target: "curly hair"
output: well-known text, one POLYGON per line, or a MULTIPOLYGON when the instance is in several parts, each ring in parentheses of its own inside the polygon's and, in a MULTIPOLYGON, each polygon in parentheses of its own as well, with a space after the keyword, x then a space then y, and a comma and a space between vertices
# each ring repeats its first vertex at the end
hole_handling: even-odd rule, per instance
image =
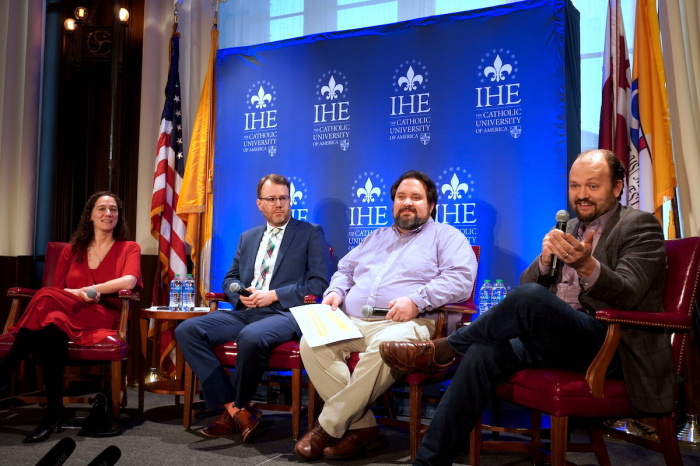
POLYGON ((127 239, 129 235, 129 230, 123 212, 123 204, 120 198, 116 195, 108 191, 104 191, 93 194, 88 200, 82 212, 78 226, 71 239, 71 252, 75 255, 77 263, 85 260, 87 248, 94 239, 94 226, 91 218, 92 212, 98 199, 105 196, 112 197, 116 202, 118 209, 118 218, 117 223, 112 232, 112 236, 115 241, 123 241, 127 239))

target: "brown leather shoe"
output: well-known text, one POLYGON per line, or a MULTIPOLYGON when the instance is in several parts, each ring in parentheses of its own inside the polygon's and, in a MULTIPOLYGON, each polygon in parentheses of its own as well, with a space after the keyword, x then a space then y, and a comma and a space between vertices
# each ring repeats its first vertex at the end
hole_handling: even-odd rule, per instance
POLYGON ((394 369, 404 373, 434 373, 445 369, 451 365, 455 358, 444 364, 440 364, 435 361, 435 348, 432 340, 420 342, 406 342, 398 341, 382 342, 380 345, 380 354, 385 363, 394 369))
POLYGON ((376 426, 367 428, 348 430, 342 438, 334 445, 326 447, 323 451, 323 459, 345 459, 350 458, 367 451, 378 449, 386 444, 386 439, 380 432, 378 428, 376 426))
POLYGON ((297 456, 304 460, 308 461, 318 459, 323 457, 325 448, 336 443, 338 439, 329 435, 317 422, 312 430, 303 436, 296 444, 294 450, 297 456))
POLYGON ((235 414, 235 418, 240 428, 243 443, 246 443, 250 438, 253 432, 259 424, 262 416, 262 412, 252 407, 248 406, 241 409, 235 414))
POLYGON ((211 437, 222 437, 231 435, 237 433, 239 429, 238 423, 230 415, 226 409, 224 412, 209 425, 202 429, 201 433, 206 436, 211 437))

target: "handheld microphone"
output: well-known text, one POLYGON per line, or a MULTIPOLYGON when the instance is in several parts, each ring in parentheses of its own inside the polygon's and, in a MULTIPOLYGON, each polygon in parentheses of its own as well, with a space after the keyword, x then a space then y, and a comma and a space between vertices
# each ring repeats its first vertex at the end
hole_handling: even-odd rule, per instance
MULTIPOLYGON (((569 213, 565 210, 561 210, 556 213, 556 228, 562 231, 566 231, 566 225, 570 217, 569 213)), ((561 262, 558 257, 554 254, 552 254, 552 259, 550 271, 550 277, 555 277, 562 267, 561 262)))
POLYGON ((361 309, 362 316, 366 318, 379 317, 386 317, 390 309, 386 308, 382 308, 374 307, 369 305, 364 305, 361 309))
POLYGON ((121 450, 114 445, 111 445, 106 448, 91 461, 87 466, 111 466, 115 465, 121 456, 121 450))
POLYGON ((236 282, 232 282, 229 287, 229 290, 234 293, 237 293, 245 297, 249 297, 253 294, 236 282))
POLYGON ((35 466, 59 466, 63 464, 76 448, 76 444, 75 440, 69 437, 64 437, 45 454, 35 466))
POLYGON ((90 287, 86 292, 87 297, 91 299, 95 299, 97 297, 98 293, 96 289, 92 287, 90 287))

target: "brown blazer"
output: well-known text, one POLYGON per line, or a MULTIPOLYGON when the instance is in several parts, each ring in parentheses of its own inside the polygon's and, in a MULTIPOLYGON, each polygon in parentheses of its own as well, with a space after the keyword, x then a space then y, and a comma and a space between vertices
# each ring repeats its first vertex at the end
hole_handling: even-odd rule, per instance
MULTIPOLYGON (((620 206, 607 223, 593 254, 602 266, 600 276, 594 285, 579 295, 579 301, 583 307, 593 311, 606 308, 624 310, 663 312, 662 302, 667 268, 663 231, 656 218, 651 214, 620 206)), ((674 368, 669 336, 663 333, 626 326, 623 331, 618 351, 630 401, 639 410, 650 413, 666 413, 672 411, 676 385, 678 381, 674 368)), ((521 282, 528 277, 538 276, 537 282, 549 287, 550 291, 555 292, 560 278, 552 280, 547 276, 539 276, 537 258, 521 276, 521 282)), ((567 232, 576 235, 580 221, 572 218, 567 225, 567 232)))

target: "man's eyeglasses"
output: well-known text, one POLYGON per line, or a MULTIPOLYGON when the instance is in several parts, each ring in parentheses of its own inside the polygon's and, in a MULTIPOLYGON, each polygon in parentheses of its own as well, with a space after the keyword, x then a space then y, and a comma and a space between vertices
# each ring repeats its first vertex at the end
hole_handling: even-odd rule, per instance
POLYGON ((273 206, 279 201, 282 205, 284 205, 288 203, 290 199, 290 196, 286 196, 274 197, 270 197, 262 198, 258 198, 258 199, 267 203, 268 205, 273 206))

